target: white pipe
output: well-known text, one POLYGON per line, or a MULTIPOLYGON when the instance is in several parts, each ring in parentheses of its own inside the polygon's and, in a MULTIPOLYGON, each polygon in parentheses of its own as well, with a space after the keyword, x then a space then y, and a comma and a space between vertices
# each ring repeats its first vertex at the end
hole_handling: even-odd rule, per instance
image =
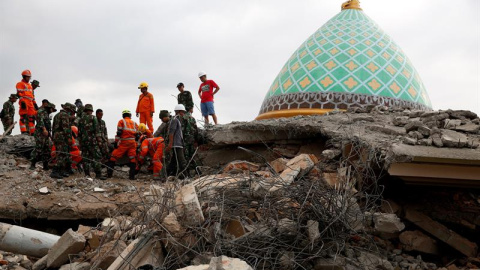
POLYGON ((13 225, 4 223, 0 223, 0 250, 35 257, 40 258, 46 255, 51 247, 59 240, 59 236, 46 233, 13 225))

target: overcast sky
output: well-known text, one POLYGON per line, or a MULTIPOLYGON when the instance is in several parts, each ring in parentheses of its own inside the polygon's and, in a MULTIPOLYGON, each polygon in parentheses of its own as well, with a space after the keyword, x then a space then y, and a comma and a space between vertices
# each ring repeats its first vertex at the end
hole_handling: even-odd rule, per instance
MULTIPOLYGON (((257 115, 266 92, 283 65, 300 44, 332 17, 339 13, 342 0, 245 0, 239 1, 217 0, 190 1, 184 0, 101 1, 83 0, 0 0, 0 99, 4 102, 10 93, 14 93, 21 71, 28 68, 41 83, 41 88, 36 93, 37 100, 48 99, 57 105, 80 98, 86 103, 92 103, 95 109, 103 108, 111 137, 123 109, 135 110, 139 94, 138 83, 147 81, 155 98, 156 112, 154 125, 159 126, 158 112, 162 109, 173 110, 178 92, 175 86, 179 82, 184 82, 187 90, 196 93, 200 83, 196 74, 203 69, 222 89, 215 98, 215 106, 220 123, 254 119, 257 115)), ((435 109, 468 109, 480 114, 480 52, 480 0, 405 0, 401 1, 363 0, 361 4, 364 11, 385 30, 405 52, 418 71, 428 91, 435 109)), ((199 104, 199 97, 194 93, 194 103, 199 104)), ((193 116, 201 118, 197 109, 193 116)))

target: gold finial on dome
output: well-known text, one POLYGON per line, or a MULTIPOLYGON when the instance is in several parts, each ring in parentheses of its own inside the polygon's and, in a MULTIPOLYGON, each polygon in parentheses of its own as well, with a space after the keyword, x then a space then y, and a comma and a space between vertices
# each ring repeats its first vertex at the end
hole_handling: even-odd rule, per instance
POLYGON ((343 3, 342 6, 341 10, 350 9, 363 10, 360 7, 360 2, 357 0, 350 0, 348 1, 343 3))

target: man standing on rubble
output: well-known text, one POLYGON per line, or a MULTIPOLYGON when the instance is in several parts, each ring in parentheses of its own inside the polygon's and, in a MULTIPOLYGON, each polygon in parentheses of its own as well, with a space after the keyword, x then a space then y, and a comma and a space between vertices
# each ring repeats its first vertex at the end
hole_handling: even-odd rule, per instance
POLYGON ((131 120, 131 114, 130 110, 124 110, 122 113, 122 119, 118 121, 117 128, 117 132, 115 138, 115 149, 113 152, 109 161, 106 165, 107 167, 107 177, 110 178, 113 176, 113 169, 117 161, 125 155, 127 155, 130 161, 129 166, 130 169, 129 174, 129 179, 134 181, 135 177, 136 161, 136 151, 137 145, 136 140, 138 136, 138 124, 131 120))
POLYGON ((199 72, 198 76, 202 83, 199 88, 198 93, 201 99, 201 107, 202 115, 205 119, 205 125, 208 126, 209 124, 209 115, 211 115, 216 126, 217 124, 217 118, 214 107, 214 95, 217 94, 220 89, 218 85, 212 80, 207 80, 207 74, 204 72, 199 72))
POLYGON ((92 104, 86 104, 84 107, 83 115, 80 120, 78 125, 79 133, 80 144, 82 152, 82 156, 84 172, 86 176, 90 176, 90 169, 93 168, 95 173, 96 177, 102 180, 106 180, 106 177, 102 177, 101 172, 101 151, 99 146, 102 141, 100 128, 97 119, 93 114, 94 110, 92 104))
POLYGON ((51 139, 52 127, 50 118, 50 114, 57 111, 54 104, 49 103, 42 107, 37 111, 36 120, 36 124, 34 136, 35 142, 35 147, 32 153, 32 156, 30 169, 35 169, 35 166, 38 161, 42 161, 43 165, 43 170, 48 170, 48 165, 51 153, 51 139))
POLYGON ((142 93, 139 97, 136 110, 136 116, 141 118, 140 119, 140 123, 146 124, 151 133, 155 132, 154 131, 153 126, 153 115, 155 110, 154 107, 154 98, 152 94, 148 92, 148 85, 146 82, 142 82, 139 86, 138 89, 140 89, 142 93))
POLYGON ((1 114, 1 119, 4 129, 5 135, 9 135, 13 132, 11 128, 9 132, 6 132, 14 123, 15 108, 14 105, 16 102, 18 98, 16 94, 11 94, 9 98, 3 105, 3 107, 0 114, 1 114))
POLYGON ((36 105, 35 98, 32 85, 29 82, 32 76, 30 70, 24 70, 21 74, 23 79, 16 84, 17 95, 20 99, 19 102, 20 127, 21 133, 26 134, 33 135, 35 131, 35 125, 36 105))
POLYGON ((72 123, 72 117, 74 117, 76 112, 76 106, 70 103, 66 103, 62 105, 63 109, 54 117, 52 130, 53 142, 56 147, 57 155, 57 161, 50 175, 51 178, 61 179, 69 175, 69 171, 71 171, 70 146, 72 143, 72 133, 71 129, 72 123))
POLYGON ((167 171, 168 175, 178 176, 183 178, 188 175, 188 171, 184 169, 186 169, 186 163, 184 152, 184 141, 183 137, 181 119, 185 114, 185 108, 182 104, 178 104, 175 108, 175 114, 174 118, 170 122, 168 135, 169 137, 168 141, 169 143, 166 152, 171 154, 171 159, 168 165, 167 171))
POLYGON ((181 82, 177 84, 177 88, 179 91, 180 92, 177 97, 178 104, 182 104, 184 105, 187 112, 192 113, 193 113, 194 104, 192 96, 190 92, 185 90, 184 89, 184 84, 181 82))
POLYGON ((103 119, 103 110, 101 109, 97 109, 96 111, 96 115, 98 122, 99 127, 101 136, 101 143, 100 141, 99 146, 102 156, 102 163, 108 161, 110 154, 109 156, 110 151, 108 139, 108 133, 105 121, 103 119))
POLYGON ((191 112, 187 112, 181 117, 182 131, 184 142, 184 148, 185 158, 188 164, 190 164, 189 169, 195 169, 195 163, 193 159, 196 148, 198 136, 198 130, 195 118, 189 113, 191 112))

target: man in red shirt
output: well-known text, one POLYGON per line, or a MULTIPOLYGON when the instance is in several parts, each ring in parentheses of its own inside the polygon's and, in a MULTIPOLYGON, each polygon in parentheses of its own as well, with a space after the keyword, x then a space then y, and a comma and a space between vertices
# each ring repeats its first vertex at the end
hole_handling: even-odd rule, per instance
POLYGON ((201 110, 202 114, 205 119, 205 125, 209 125, 209 120, 208 116, 211 115, 216 126, 217 123, 217 119, 214 108, 214 96, 220 89, 218 85, 212 80, 207 80, 207 74, 204 72, 199 72, 198 76, 202 82, 199 88, 198 93, 200 97, 201 101, 201 110))

